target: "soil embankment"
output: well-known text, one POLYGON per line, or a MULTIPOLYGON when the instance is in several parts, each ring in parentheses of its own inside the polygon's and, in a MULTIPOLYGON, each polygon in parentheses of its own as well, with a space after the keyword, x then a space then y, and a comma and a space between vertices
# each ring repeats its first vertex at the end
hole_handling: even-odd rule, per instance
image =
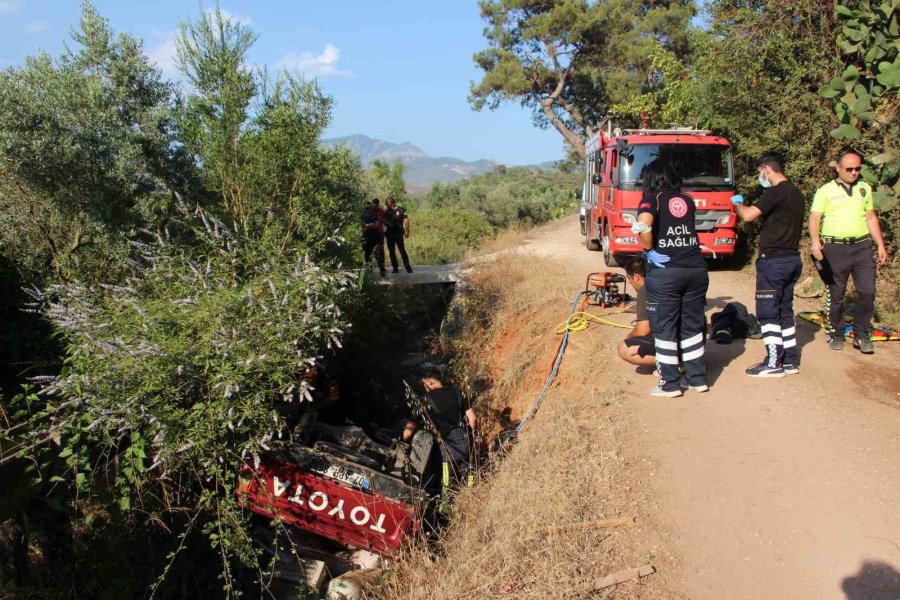
MULTIPOLYGON (((706 346, 712 391, 669 400, 646 395, 656 381, 615 359, 614 348, 624 331, 595 325, 573 335, 556 383, 518 445, 489 481, 459 500, 460 519, 446 539, 446 554, 402 586, 415 597, 590 597, 593 580, 619 569, 653 563, 658 574, 604 591, 613 598, 755 599, 759 598, 883 600, 900 598, 900 349, 900 343, 880 343, 874 356, 863 356, 851 349, 833 353, 823 342, 823 333, 800 323, 801 373, 778 381, 746 378, 742 370, 762 357, 762 341, 706 346), (541 537, 541 530, 624 516, 637 516, 638 526, 615 531, 587 531, 550 538, 541 537)), ((497 331, 484 356, 495 379, 506 382, 507 392, 493 398, 520 414, 536 393, 556 346, 546 332, 565 317, 588 272, 603 269, 601 254, 584 250, 575 217, 536 230, 502 264, 482 267, 490 281, 506 276, 509 297, 525 296, 516 328, 509 319, 497 331)), ((752 308, 753 282, 751 273, 712 271, 708 309, 712 311, 735 298, 752 308)))

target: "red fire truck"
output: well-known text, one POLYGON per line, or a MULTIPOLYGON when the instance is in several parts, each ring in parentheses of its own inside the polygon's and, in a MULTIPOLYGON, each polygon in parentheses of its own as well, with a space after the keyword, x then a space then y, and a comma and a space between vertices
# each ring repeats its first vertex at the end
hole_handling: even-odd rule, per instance
POLYGON ((588 250, 602 249, 607 266, 616 267, 624 263, 627 256, 640 253, 642 249, 636 235, 630 230, 637 217, 637 208, 641 197, 642 171, 647 164, 658 158, 669 160, 682 180, 682 189, 692 195, 696 204, 696 227, 704 255, 719 258, 733 254, 736 241, 736 216, 729 198, 736 192, 731 148, 728 140, 706 130, 686 129, 620 129, 611 132, 598 131, 586 142, 585 179, 581 196, 584 217, 583 232, 588 250))

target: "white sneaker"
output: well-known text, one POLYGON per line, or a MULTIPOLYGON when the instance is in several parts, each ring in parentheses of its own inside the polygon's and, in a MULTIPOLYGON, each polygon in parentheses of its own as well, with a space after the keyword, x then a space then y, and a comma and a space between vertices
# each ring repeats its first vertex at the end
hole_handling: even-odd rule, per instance
POLYGON ((681 389, 677 389, 668 391, 661 389, 659 384, 650 391, 650 395, 660 397, 665 397, 672 398, 679 397, 683 395, 683 391, 681 389))
POLYGON ((686 380, 682 379, 679 383, 680 386, 683 391, 694 391, 700 393, 709 391, 709 386, 705 384, 699 385, 690 385, 686 380))

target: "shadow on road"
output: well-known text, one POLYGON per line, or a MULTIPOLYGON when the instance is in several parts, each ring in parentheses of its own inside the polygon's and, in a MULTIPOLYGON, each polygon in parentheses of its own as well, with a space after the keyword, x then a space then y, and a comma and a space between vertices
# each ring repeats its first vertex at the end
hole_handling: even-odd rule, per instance
POLYGON ((814 341, 816 332, 821 329, 819 326, 799 317, 795 317, 796 329, 796 338, 802 362, 803 349, 806 345, 814 341))
POLYGON ((706 305, 708 309, 723 309, 730 302, 735 299, 731 296, 721 296, 714 298, 706 297, 706 305))
POLYGON ((866 561, 862 565, 858 574, 844 579, 842 583, 842 588, 847 600, 897 600, 900 596, 900 572, 887 563, 876 561, 866 561))
POLYGON ((717 344, 713 342, 707 342, 705 357, 706 357, 707 375, 708 384, 713 385, 725 369, 737 358, 743 354, 746 348, 746 341, 743 339, 738 339, 729 344, 717 344))

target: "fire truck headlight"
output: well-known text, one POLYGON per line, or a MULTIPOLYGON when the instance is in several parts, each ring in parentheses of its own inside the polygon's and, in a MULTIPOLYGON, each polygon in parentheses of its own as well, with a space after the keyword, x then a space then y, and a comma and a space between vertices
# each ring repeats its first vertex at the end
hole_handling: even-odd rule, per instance
POLYGON ((729 214, 725 214, 717 218, 716 225, 723 225, 727 223, 731 218, 730 212, 729 214))
POLYGON ((630 224, 634 224, 636 221, 636 216, 629 213, 622 213, 621 217, 624 222, 630 224))

